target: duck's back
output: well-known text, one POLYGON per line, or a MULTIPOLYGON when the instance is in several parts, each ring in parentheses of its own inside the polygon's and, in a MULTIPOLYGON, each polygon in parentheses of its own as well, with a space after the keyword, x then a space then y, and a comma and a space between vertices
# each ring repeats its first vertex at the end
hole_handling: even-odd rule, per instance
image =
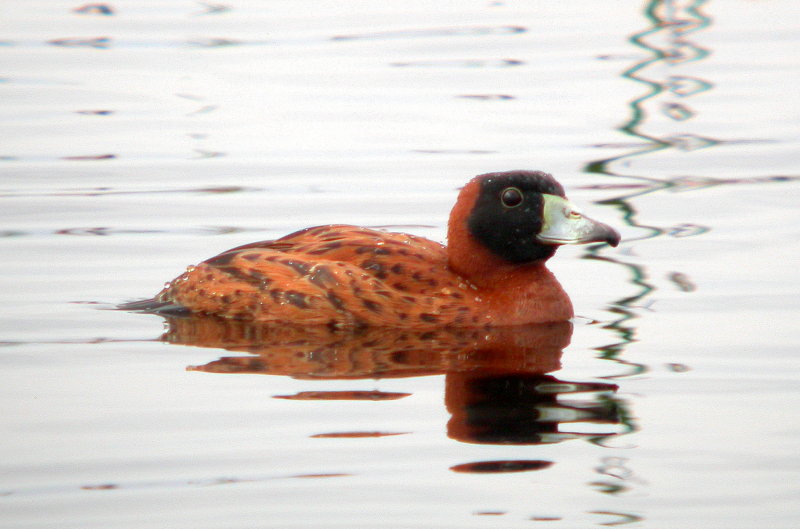
POLYGON ((305 229, 276 240, 250 244, 232 249, 192 267, 173 281, 155 298, 157 302, 195 312, 247 320, 332 325, 393 325, 419 327, 448 325, 468 326, 484 324, 476 293, 470 285, 449 270, 445 246, 432 241, 406 234, 385 232, 345 225, 331 225, 305 229))

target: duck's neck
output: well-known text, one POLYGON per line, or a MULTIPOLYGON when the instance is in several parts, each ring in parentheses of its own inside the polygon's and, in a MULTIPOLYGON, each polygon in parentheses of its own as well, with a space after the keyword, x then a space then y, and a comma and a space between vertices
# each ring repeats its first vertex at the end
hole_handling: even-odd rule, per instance
POLYGON ((492 317, 491 323, 495 325, 513 325, 567 320, 573 317, 573 309, 570 299, 556 278, 547 268, 544 260, 523 264, 511 263, 497 256, 473 238, 464 222, 451 222, 448 231, 448 263, 451 270, 471 283, 477 288, 479 296, 486 305, 488 314, 492 317))

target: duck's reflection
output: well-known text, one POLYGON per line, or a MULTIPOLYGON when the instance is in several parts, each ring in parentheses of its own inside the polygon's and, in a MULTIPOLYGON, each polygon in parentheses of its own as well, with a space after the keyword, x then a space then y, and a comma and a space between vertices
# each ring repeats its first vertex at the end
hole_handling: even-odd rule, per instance
POLYGON ((447 375, 446 390, 446 401, 451 418, 448 424, 448 433, 450 437, 461 441, 488 444, 535 444, 552 443, 579 437, 603 437, 610 434, 591 429, 580 432, 565 431, 562 426, 568 423, 618 424, 620 420, 616 403, 611 399, 601 396, 616 390, 616 386, 608 383, 566 382, 553 376, 537 373, 493 373, 454 372, 447 375), (595 393, 595 397, 587 401, 566 402, 558 399, 563 393, 595 393))
MULTIPOLYGON (((301 379, 371 379, 445 375, 445 402, 451 417, 447 425, 449 437, 460 441, 476 443, 529 444, 550 443, 577 437, 605 438, 616 434, 613 427, 621 422, 615 395, 616 385, 600 382, 569 382, 549 374, 559 369, 562 352, 571 340, 572 324, 568 322, 488 329, 441 329, 433 331, 416 331, 382 328, 367 328, 345 331, 322 327, 266 326, 212 317, 168 317, 168 328, 162 337, 165 342, 250 353, 246 356, 225 356, 201 366, 190 366, 189 370, 211 373, 238 373, 280 375, 301 379), (564 431, 560 427, 568 423, 581 423, 580 433, 564 431), (560 395, 584 393, 582 400, 562 401, 560 395)), ((373 391, 306 391, 291 395, 280 395, 275 397, 308 400, 389 400, 402 398, 410 394, 373 391)))

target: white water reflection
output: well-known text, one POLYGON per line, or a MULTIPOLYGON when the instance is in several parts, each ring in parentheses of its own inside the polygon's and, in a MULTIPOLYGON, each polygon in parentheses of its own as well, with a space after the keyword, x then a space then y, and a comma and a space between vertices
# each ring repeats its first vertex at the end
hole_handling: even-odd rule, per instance
POLYGON ((0 7, 0 219, 2 414, 4 472, 0 481, 4 526, 13 527, 191 527, 247 526, 274 527, 520 527, 790 527, 798 515, 796 448, 798 283, 796 278, 798 161, 797 28, 794 2, 659 1, 612 7, 599 2, 401 4, 288 2, 67 3, 12 0, 0 7), (564 183, 573 202, 599 202, 598 219, 624 228, 622 247, 587 255, 577 248, 562 249, 552 265, 581 315, 558 369, 545 375, 595 390, 563 396, 545 412, 563 419, 594 411, 596 420, 564 426, 569 435, 608 433, 608 439, 525 445, 464 443, 448 436, 448 425, 469 425, 444 372, 399 379, 304 380, 246 372, 233 377, 186 366, 250 365, 259 355, 163 343, 161 318, 99 309, 150 295, 187 264, 238 244, 280 236, 302 227, 332 222, 405 226, 403 230, 440 240, 456 188, 474 174, 511 168, 548 169, 564 183))

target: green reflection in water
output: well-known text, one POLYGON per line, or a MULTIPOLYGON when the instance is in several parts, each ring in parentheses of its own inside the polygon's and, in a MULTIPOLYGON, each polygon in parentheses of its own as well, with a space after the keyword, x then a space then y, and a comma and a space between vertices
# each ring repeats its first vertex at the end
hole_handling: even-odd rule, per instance
MULTIPOLYGON (((666 67, 668 72, 684 64, 703 60, 710 54, 709 50, 689 40, 689 35, 710 27, 711 19, 700 10, 707 0, 651 0, 645 7, 644 16, 648 23, 647 27, 629 37, 630 43, 647 53, 644 57, 622 72, 621 76, 643 87, 643 92, 628 103, 629 117, 617 130, 637 140, 625 145, 629 150, 620 155, 591 161, 584 168, 585 172, 615 177, 624 177, 640 181, 641 185, 632 186, 635 190, 624 195, 598 202, 616 208, 626 224, 637 229, 643 235, 626 241, 631 242, 660 236, 670 231, 662 227, 649 225, 639 221, 633 199, 642 195, 674 188, 678 182, 642 175, 618 173, 612 166, 624 166, 624 160, 651 154, 668 149, 687 151, 718 145, 718 140, 685 133, 666 136, 649 133, 645 127, 653 109, 659 109, 658 101, 666 97, 671 99, 660 104, 661 114, 685 126, 696 114, 684 101, 688 98, 712 89, 713 83, 695 76, 675 75, 656 76, 648 73, 658 67, 666 67)), ((627 345, 636 341, 636 327, 633 321, 639 317, 636 310, 649 307, 647 299, 656 289, 643 265, 599 255, 601 244, 588 249, 585 258, 609 261, 626 268, 629 273, 629 283, 636 287, 635 293, 613 302, 609 310, 618 318, 605 326, 620 337, 616 342, 597 348, 602 358, 613 360, 629 367, 625 373, 610 378, 627 377, 647 372, 646 365, 626 361, 620 357, 627 345)))
MULTIPOLYGON (((716 145, 718 140, 685 134, 668 137, 659 137, 648 133, 642 128, 648 117, 646 105, 663 94, 673 95, 682 98, 690 97, 711 89, 713 84, 700 78, 674 75, 661 79, 650 78, 644 72, 655 65, 672 67, 705 59, 711 51, 688 40, 687 35, 706 28, 711 25, 711 19, 702 13, 699 8, 709 0, 694 0, 686 3, 676 0, 651 0, 646 7, 644 14, 650 25, 645 29, 628 37, 630 42, 647 53, 646 57, 622 72, 622 77, 645 87, 644 93, 629 102, 630 116, 617 130, 645 142, 634 146, 632 150, 621 155, 589 162, 584 168, 586 172, 614 176, 621 176, 609 169, 610 163, 671 148, 689 149, 693 147, 716 145), (688 144, 690 139, 695 139, 694 143, 688 144)), ((685 121, 694 116, 694 112, 682 103, 670 102, 663 107, 664 114, 676 121, 685 121)), ((652 183, 657 187, 646 192, 669 186, 669 182, 640 175, 624 175, 652 183)))

